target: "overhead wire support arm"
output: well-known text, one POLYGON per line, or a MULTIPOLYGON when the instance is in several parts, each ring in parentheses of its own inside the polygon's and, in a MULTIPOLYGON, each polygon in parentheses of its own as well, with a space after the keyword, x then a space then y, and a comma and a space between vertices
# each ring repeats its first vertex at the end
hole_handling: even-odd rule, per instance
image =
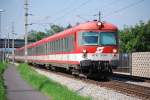
POLYGON ((101 22, 101 11, 99 11, 98 14, 92 15, 95 16, 96 16, 98 21, 101 22), (98 16, 98 17, 97 18, 97 16, 98 16))
POLYGON ((99 19, 99 22, 101 22, 101 14, 100 10, 98 15, 99 19))

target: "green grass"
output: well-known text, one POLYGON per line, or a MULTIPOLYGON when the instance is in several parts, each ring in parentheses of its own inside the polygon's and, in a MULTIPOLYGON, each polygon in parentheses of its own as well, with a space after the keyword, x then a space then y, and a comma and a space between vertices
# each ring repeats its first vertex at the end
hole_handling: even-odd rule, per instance
POLYGON ((4 84, 3 73, 6 68, 6 63, 4 63, 0 62, 0 100, 6 100, 6 90, 4 84))
POLYGON ((58 83, 51 80, 44 76, 39 74, 32 69, 26 64, 20 64, 18 67, 18 69, 24 79, 29 83, 35 88, 41 91, 45 94, 49 96, 51 96, 49 97, 53 100, 91 100, 87 97, 83 97, 74 92, 70 90, 66 87, 61 85, 58 83))

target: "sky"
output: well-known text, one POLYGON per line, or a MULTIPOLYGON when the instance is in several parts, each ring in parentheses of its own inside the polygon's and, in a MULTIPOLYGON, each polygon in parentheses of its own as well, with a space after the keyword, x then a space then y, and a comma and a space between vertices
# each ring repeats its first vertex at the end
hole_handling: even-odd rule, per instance
MULTIPOLYGON (((33 25, 29 25, 29 29, 28 31, 34 30, 39 31, 45 31, 51 24, 55 24, 63 26, 67 26, 69 24, 74 25, 77 23, 82 23, 84 22, 93 20, 98 18, 99 17, 94 15, 97 15, 100 10, 101 12, 101 20, 104 21, 109 22, 115 25, 120 29, 123 29, 125 25, 129 26, 133 26, 139 22, 141 19, 145 22, 147 22, 150 18, 150 0, 28 0, 29 6, 29 12, 30 16, 28 17, 29 23, 29 24, 33 23, 31 24, 33 25)), ((14 32, 18 35, 14 37, 17 38, 23 37, 24 33, 24 12, 25 14, 24 5, 24 0, 0 0, 0 9, 3 9, 4 11, 1 15, 1 37, 7 37, 8 32, 9 33, 11 38, 12 34, 12 23, 14 23, 14 32)))

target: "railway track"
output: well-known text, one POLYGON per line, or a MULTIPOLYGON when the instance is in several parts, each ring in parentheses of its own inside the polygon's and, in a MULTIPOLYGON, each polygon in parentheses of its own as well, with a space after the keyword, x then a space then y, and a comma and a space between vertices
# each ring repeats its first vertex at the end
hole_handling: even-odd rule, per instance
POLYGON ((114 80, 108 83, 102 85, 108 88, 116 90, 130 95, 133 94, 131 95, 137 96, 143 99, 150 99, 150 88, 148 87, 141 86, 132 84, 126 83, 119 81, 114 80))
POLYGON ((132 84, 126 83, 122 81, 115 80, 105 81, 101 80, 103 81, 99 81, 91 79, 87 79, 83 78, 75 77, 72 75, 65 73, 60 72, 56 72, 49 70, 41 69, 41 68, 39 69, 47 72, 50 72, 56 74, 62 75, 70 78, 74 78, 78 80, 80 80, 84 82, 97 85, 101 87, 106 87, 106 88, 118 91, 124 94, 135 96, 140 98, 146 100, 150 99, 150 87, 146 87, 132 84))

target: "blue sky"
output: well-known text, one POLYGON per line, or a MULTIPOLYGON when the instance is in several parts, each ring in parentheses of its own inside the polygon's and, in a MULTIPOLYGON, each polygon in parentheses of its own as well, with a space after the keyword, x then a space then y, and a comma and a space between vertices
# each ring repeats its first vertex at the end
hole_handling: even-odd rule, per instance
MULTIPOLYGON (((93 15, 98 14, 98 11, 101 11, 102 15, 102 20, 105 21, 110 22, 118 26, 119 29, 123 29, 124 25, 128 25, 129 26, 134 25, 140 21, 138 20, 142 20, 145 22, 149 20, 150 18, 150 0, 29 0, 29 13, 33 15, 29 17, 29 23, 52 23, 64 26, 67 26, 70 22, 70 24, 74 25, 78 22, 84 22, 90 20, 96 19, 97 17, 93 15)), ((21 35, 19 36, 18 34, 18 38, 19 37, 24 34, 24 0, 0 0, 0 9, 4 9, 5 11, 2 15, 2 35, 5 36, 7 32, 11 33, 11 23, 14 22, 15 32, 16 33, 21 35)), ((41 31, 39 30, 44 31, 44 29, 49 27, 49 25, 47 24, 34 24, 30 26, 29 27, 29 31, 33 29, 36 30, 41 31)))

